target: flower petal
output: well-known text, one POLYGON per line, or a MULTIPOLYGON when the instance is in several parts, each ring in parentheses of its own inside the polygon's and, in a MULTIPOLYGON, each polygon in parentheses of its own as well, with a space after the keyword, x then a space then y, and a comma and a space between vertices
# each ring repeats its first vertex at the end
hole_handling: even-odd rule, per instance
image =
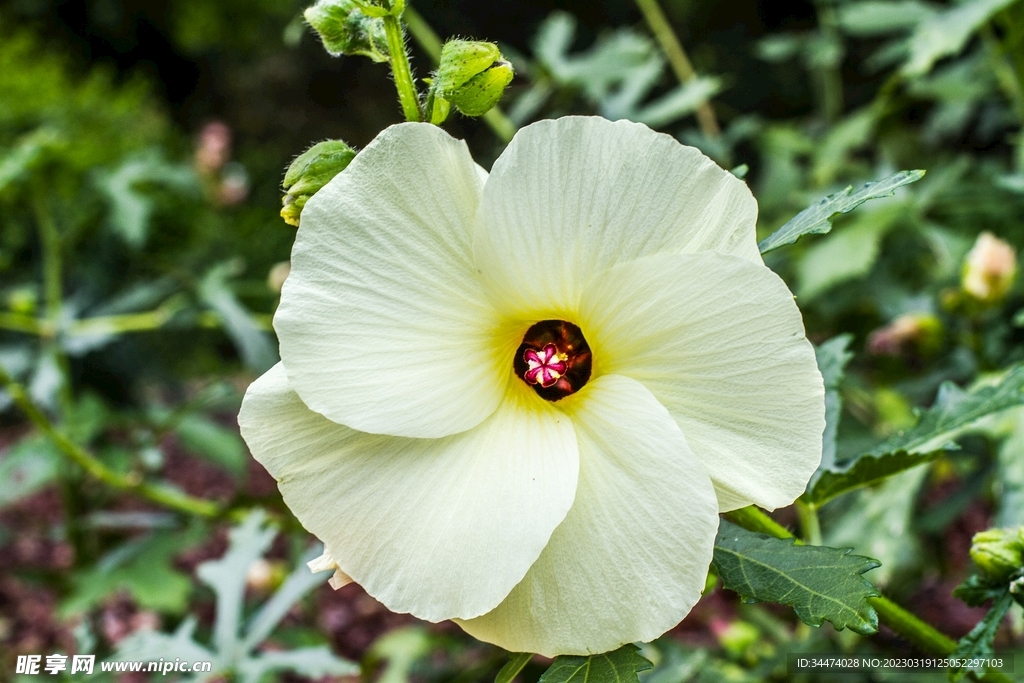
POLYGON ((823 383, 811 344, 805 338, 801 314, 784 282, 768 268, 736 257, 707 253, 651 257, 618 267, 593 283, 582 298, 580 324, 594 352, 595 372, 623 374, 642 382, 669 411, 715 483, 723 512, 753 503, 769 509, 787 505, 797 498, 820 462, 824 416, 823 383))
POLYGON ((470 232, 484 179, 465 145, 430 124, 402 124, 386 129, 304 207, 291 258, 291 273, 285 283, 274 324, 280 340, 281 356, 293 387, 311 409, 337 422, 362 431, 412 437, 441 437, 471 428, 489 416, 501 400, 509 377, 507 349, 495 349, 491 327, 496 314, 485 299, 472 264, 470 232))
POLYGON ((698 151, 641 124, 590 117, 568 117, 534 123, 519 131, 494 165, 483 192, 475 251, 476 261, 485 278, 488 295, 502 311, 533 318, 558 317, 573 309, 586 282, 615 264, 658 252, 680 253, 713 250, 761 262, 755 239, 756 202, 746 185, 698 151))
POLYGON ((410 613, 431 621, 479 615, 495 607, 526 574, 573 503, 578 475, 578 451, 572 421, 518 382, 502 405, 481 425, 464 433, 439 439, 411 439, 362 433, 334 423, 309 410, 291 388, 280 363, 249 387, 239 417, 242 433, 255 456, 278 481, 284 500, 305 527, 324 542, 340 569, 393 611, 410 613))
POLYGON ((575 396, 562 401, 577 430, 580 447, 580 477, 575 504, 525 578, 495 610, 479 618, 458 622, 469 634, 514 652, 536 652, 547 656, 604 652, 628 642, 652 640, 678 623, 698 600, 704 587, 718 525, 718 508, 712 483, 669 414, 640 383, 622 376, 606 375, 596 379, 575 396))

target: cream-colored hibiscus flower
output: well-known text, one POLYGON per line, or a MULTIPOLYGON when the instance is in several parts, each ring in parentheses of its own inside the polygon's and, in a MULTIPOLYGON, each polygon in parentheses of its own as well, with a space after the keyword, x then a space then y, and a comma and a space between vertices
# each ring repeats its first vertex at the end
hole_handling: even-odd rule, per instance
POLYGON ((756 202, 744 184, 695 150, 638 124, 575 117, 532 124, 519 132, 488 174, 473 162, 466 145, 429 124, 404 123, 385 130, 305 206, 275 322, 283 361, 249 387, 240 416, 242 431, 256 458, 276 477, 289 508, 330 550, 322 566, 336 566, 389 608, 433 621, 454 619, 470 634, 513 651, 555 654, 600 652, 657 637, 681 620, 701 596, 721 511, 754 503, 770 509, 789 504, 800 494, 819 461, 824 417, 822 382, 792 294, 762 262, 755 243, 756 202))

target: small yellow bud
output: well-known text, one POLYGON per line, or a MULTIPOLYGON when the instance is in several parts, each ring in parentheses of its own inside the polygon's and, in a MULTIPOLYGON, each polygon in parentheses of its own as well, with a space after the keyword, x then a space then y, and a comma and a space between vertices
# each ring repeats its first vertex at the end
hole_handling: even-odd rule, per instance
POLYGON ((974 298, 985 303, 994 303, 1000 301, 1010 289, 1015 279, 1017 268, 1015 251, 1011 245, 988 232, 982 232, 967 256, 962 273, 962 289, 974 298))
POLYGON ((283 205, 281 216, 290 225, 298 226, 300 214, 307 200, 318 191, 339 173, 344 170, 356 155, 356 151, 340 140, 326 140, 315 145, 295 159, 285 174, 282 186, 287 192, 282 201, 283 205))

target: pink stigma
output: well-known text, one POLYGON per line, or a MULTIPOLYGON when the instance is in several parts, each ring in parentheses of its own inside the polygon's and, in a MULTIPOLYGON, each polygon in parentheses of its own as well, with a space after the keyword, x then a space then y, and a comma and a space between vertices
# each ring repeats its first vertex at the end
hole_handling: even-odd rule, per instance
POLYGON ((527 367, 524 378, 529 384, 539 384, 544 388, 551 387, 563 376, 567 369, 567 364, 565 356, 558 353, 555 344, 546 344, 539 353, 535 350, 530 348, 525 350, 524 357, 527 367))

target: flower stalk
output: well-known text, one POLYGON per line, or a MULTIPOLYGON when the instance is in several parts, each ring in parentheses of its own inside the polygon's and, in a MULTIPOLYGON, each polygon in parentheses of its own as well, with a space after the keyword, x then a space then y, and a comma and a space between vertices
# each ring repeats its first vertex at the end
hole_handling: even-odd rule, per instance
MULTIPOLYGON (((868 599, 878 614, 879 621, 905 639, 930 653, 938 655, 949 655, 955 652, 957 645, 955 641, 894 602, 883 596, 868 599)), ((787 539, 794 538, 793 534, 762 511, 754 506, 744 508, 725 513, 724 517, 730 521, 751 531, 763 533, 776 538, 787 539)), ((999 672, 988 671, 982 680, 992 683, 1010 683, 1011 679, 999 672)), ((795 539, 796 544, 804 544, 800 539, 795 539)))
POLYGON ((422 121, 423 117, 419 99, 411 69, 403 28, 399 17, 389 13, 383 19, 389 52, 392 71, 401 106, 407 121, 414 122, 422 121))
MULTIPOLYGON (((696 77, 696 73, 681 43, 672 28, 667 18, 656 0, 635 0, 636 4, 669 62, 679 81, 684 85, 696 77)), ((719 136, 721 132, 714 110, 710 102, 705 101, 697 108, 695 115, 702 132, 709 137, 714 138, 719 136)))
MULTIPOLYGON (((404 11, 403 18, 411 34, 420 46, 436 64, 439 64, 443 45, 441 40, 426 21, 412 8, 407 6, 404 11)), ((481 117, 502 142, 509 142, 516 133, 517 128, 498 106, 494 106, 481 117)))

